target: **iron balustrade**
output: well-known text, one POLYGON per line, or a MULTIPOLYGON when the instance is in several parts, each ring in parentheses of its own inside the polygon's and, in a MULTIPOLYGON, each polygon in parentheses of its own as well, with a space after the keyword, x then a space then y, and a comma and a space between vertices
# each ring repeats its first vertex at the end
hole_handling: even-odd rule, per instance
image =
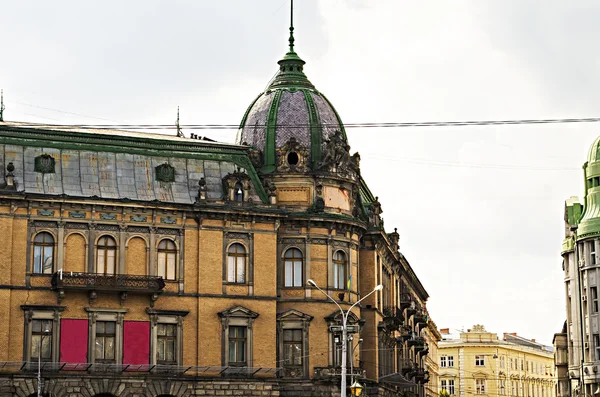
POLYGON ((160 293, 166 285, 163 278, 158 276, 136 275, 119 274, 111 275, 92 273, 83 273, 55 272, 52 277, 52 288, 55 290, 79 290, 102 291, 131 292, 156 293, 160 293))

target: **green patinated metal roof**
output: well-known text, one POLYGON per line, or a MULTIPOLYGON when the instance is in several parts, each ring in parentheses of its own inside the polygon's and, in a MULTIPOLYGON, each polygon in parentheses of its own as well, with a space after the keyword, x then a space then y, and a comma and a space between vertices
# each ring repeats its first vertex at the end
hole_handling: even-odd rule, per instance
POLYGON ((194 203, 198 193, 198 180, 205 177, 208 199, 219 199, 223 195, 222 178, 235 170, 236 166, 244 169, 252 181, 251 195, 256 202, 268 203, 267 196, 258 176, 247 155, 247 147, 222 143, 203 141, 159 134, 152 134, 129 131, 99 130, 19 123, 5 122, 0 124, 0 179, 3 179, 6 166, 12 161, 19 192, 80 197, 96 196, 102 198, 168 202, 186 204, 194 203), (44 154, 50 155, 57 164, 53 173, 40 173, 35 171, 35 159, 44 154), (157 167, 167 164, 174 169, 174 179, 167 183, 159 177, 157 167))
POLYGON ((314 170, 321 160, 323 147, 327 139, 336 131, 341 131, 345 141, 347 139, 345 129, 340 117, 329 101, 324 95, 317 91, 304 72, 305 61, 300 58, 294 49, 293 25, 290 29, 289 50, 282 59, 278 61, 279 71, 269 84, 266 90, 253 101, 246 111, 240 123, 240 132, 237 144, 247 144, 262 151, 264 158, 264 164, 260 171, 267 173, 273 172, 276 167, 276 149, 282 147, 293 137, 310 152, 310 163, 314 170))

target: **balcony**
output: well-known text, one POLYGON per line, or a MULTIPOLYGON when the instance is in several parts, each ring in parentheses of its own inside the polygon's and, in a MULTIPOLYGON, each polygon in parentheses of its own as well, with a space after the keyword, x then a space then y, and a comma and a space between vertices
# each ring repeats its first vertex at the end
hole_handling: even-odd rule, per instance
POLYGON ((413 336, 412 338, 408 340, 408 346, 410 347, 415 346, 415 348, 418 348, 422 346, 425 346, 425 341, 423 337, 417 336, 413 336))
POLYGON ((401 334, 400 337, 401 340, 404 341, 417 337, 417 333, 413 332, 411 327, 407 325, 403 325, 400 329, 401 334))
POLYGON ((411 294, 407 293, 402 293, 400 296, 401 311, 402 310, 403 310, 410 307, 413 301, 413 298, 411 294))
POLYGON ((126 298, 128 293, 145 294, 150 295, 152 299, 151 306, 166 285, 163 278, 157 276, 116 274, 111 275, 92 273, 79 273, 55 272, 52 277, 52 289, 58 292, 58 303, 64 298, 64 293, 66 290, 85 291, 89 291, 90 295, 90 302, 96 298, 96 292, 117 292, 121 294, 121 305, 126 298))
POLYGON ((422 368, 418 368, 414 373, 414 378, 415 382, 423 384, 429 382, 429 372, 422 368))
POLYGON ((406 376, 412 373, 416 368, 416 366, 414 362, 410 359, 406 358, 402 358, 401 360, 400 358, 400 370, 402 374, 402 375, 406 376))
MULTIPOLYGON (((329 366, 327 367, 314 367, 314 377, 318 379, 329 380, 339 379, 341 376, 341 367, 333 366, 329 366)), ((352 368, 352 370, 347 366, 347 377, 352 376, 356 378, 364 378, 366 375, 366 371, 361 368, 352 368)))
POLYGON ((429 318, 426 312, 422 310, 420 310, 415 313, 414 322, 417 325, 427 325, 429 318))
POLYGON ((399 318, 398 313, 399 309, 395 307, 388 307, 383 309, 383 324, 386 330, 390 331, 394 331, 399 329, 402 324, 402 320, 399 318))

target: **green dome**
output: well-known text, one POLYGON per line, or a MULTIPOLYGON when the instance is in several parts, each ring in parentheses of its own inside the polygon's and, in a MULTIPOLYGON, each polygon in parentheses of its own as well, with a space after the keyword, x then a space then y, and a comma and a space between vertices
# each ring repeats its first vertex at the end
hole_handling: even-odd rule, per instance
POLYGON ((583 239, 589 237, 600 235, 600 136, 592 144, 588 153, 587 162, 583 165, 585 184, 585 190, 584 201, 585 205, 583 215, 579 223, 578 232, 578 239, 583 239))

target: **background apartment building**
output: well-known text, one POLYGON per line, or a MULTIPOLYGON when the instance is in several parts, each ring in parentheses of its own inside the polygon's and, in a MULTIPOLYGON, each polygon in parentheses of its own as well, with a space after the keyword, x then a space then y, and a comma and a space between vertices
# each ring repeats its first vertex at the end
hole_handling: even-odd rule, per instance
POLYGON ((495 333, 487 332, 482 325, 476 325, 471 329, 460 333, 458 338, 453 337, 447 329, 441 329, 442 339, 438 344, 439 364, 439 390, 446 390, 450 395, 461 397, 484 396, 543 397, 555 397, 554 359, 552 349, 537 342, 520 337, 513 333, 505 333, 501 341, 495 333))

